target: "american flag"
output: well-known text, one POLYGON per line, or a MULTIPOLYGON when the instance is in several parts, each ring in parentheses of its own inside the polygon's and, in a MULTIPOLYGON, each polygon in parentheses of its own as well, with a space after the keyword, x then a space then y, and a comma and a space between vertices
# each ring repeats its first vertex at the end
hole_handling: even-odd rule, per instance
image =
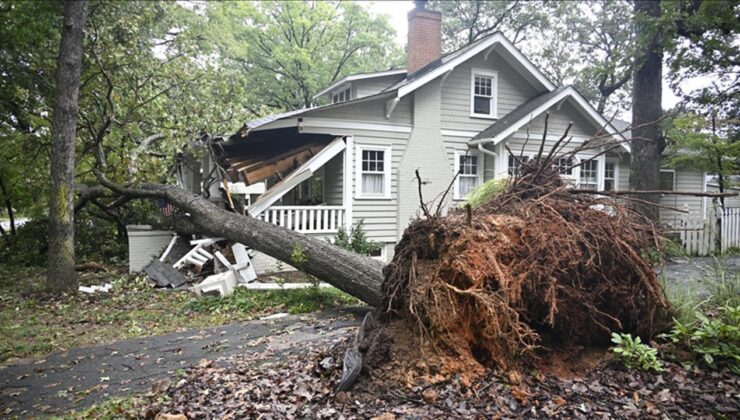
POLYGON ((159 199, 159 207, 162 212, 164 216, 168 217, 174 214, 175 207, 165 200, 161 199, 160 201, 159 199))

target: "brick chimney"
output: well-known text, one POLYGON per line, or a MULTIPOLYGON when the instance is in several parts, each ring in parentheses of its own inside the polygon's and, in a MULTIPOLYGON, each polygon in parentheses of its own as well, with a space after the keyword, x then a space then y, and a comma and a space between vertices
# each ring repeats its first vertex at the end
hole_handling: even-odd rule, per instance
POLYGON ((427 10, 425 6, 426 1, 415 1, 416 7, 408 13, 407 67, 408 74, 411 74, 437 59, 441 57, 441 24, 442 14, 439 12, 427 10))

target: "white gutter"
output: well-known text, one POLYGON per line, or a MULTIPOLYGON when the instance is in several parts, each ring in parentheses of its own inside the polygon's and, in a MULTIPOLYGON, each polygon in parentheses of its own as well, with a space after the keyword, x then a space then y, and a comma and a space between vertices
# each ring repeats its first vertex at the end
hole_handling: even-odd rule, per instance
POLYGON ((497 153, 487 149, 483 146, 483 143, 478 143, 478 150, 483 153, 493 157, 496 158, 498 158, 498 154, 497 153))

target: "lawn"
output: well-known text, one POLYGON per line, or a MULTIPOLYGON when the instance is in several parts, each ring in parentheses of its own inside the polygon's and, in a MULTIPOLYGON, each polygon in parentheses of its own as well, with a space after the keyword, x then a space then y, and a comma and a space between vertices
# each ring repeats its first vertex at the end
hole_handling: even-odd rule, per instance
POLYGON ((361 304, 358 300, 334 288, 269 291, 252 291, 240 288, 230 297, 199 297, 191 292, 154 289, 143 275, 127 275, 122 269, 80 273, 80 284, 85 285, 112 283, 113 287, 110 293, 51 296, 43 291, 43 270, 0 266, 0 363, 10 363, 20 358, 39 357, 52 352, 123 339, 174 332, 186 329, 220 325, 253 319, 276 312, 303 313, 336 307, 361 304))

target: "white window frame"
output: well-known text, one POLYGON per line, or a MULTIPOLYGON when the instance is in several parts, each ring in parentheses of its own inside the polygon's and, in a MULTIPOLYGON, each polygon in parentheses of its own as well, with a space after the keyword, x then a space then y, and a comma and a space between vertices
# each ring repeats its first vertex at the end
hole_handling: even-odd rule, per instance
POLYGON ((497 119, 498 91, 497 87, 498 83, 498 72, 489 69, 471 68, 470 87, 470 116, 474 118, 497 119), (490 114, 483 114, 475 113, 474 103, 475 101, 475 76, 477 75, 492 78, 492 84, 491 88, 492 90, 490 114))
POLYGON ((577 162, 572 175, 573 178, 577 187, 577 188, 581 188, 581 176, 582 162, 586 160, 593 160, 598 162, 597 172, 597 176, 596 191, 603 191, 604 181, 605 160, 605 156, 601 155, 596 157, 583 155, 577 155, 576 158, 577 162))
POLYGON ((476 173, 477 183, 476 187, 483 183, 484 164, 484 160, 479 152, 470 150, 471 151, 455 151, 454 156, 454 173, 457 177, 455 180, 453 198, 456 200, 462 200, 466 197, 460 195, 459 181, 461 176, 472 177, 469 175, 458 174, 460 167, 460 157, 465 156, 476 157, 477 175, 476 173))
POLYGON ((612 191, 619 191, 619 159, 611 157, 606 157, 603 172, 604 176, 602 182, 603 187, 602 189, 603 191, 605 187, 606 175, 606 163, 614 164, 614 188, 612 191))
POLYGON ((389 146, 364 145, 356 144, 356 160, 355 164, 356 168, 355 179, 355 199, 391 199, 391 180, 392 148, 389 146), (384 152, 384 158, 383 162, 384 188, 383 194, 368 194, 362 192, 362 159, 363 151, 380 151, 384 152))
MULTIPOLYGON (((676 191, 677 181, 676 170, 674 169, 660 169, 659 173, 672 173, 673 175, 673 182, 672 191, 676 191)), ((659 179, 659 188, 660 186, 660 177, 659 179)))
POLYGON ((345 102, 350 100, 352 95, 352 88, 351 83, 346 83, 340 87, 330 92, 330 100, 332 104, 345 102), (345 100, 339 101, 334 102, 334 96, 339 94, 340 93, 345 92, 343 91, 348 91, 347 95, 349 96, 344 99, 345 100))

